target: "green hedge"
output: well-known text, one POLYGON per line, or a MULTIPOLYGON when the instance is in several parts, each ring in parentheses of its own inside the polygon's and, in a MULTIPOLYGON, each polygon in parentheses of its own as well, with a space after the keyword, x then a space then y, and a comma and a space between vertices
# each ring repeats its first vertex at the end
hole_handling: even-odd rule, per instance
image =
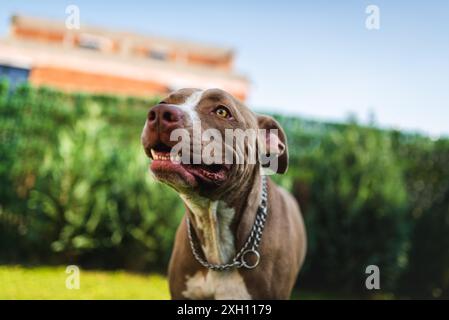
POLYGON ((168 188, 151 180, 147 171, 148 158, 142 153, 139 138, 148 107, 155 101, 79 95, 68 96, 51 90, 22 87, 6 100, 1 107, 1 167, 0 259, 4 262, 79 262, 87 266, 107 268, 123 267, 135 270, 143 270, 164 265, 168 259, 175 228, 182 214, 182 205, 168 188))
MULTIPOLYGON (((142 271, 166 269, 175 230, 183 213, 183 206, 177 195, 168 188, 153 181, 148 173, 148 161, 140 147, 140 134, 148 108, 156 101, 79 94, 69 95, 45 88, 37 89, 25 86, 11 93, 3 82, 0 91, 0 263, 15 263, 50 264, 75 263, 94 268, 123 268, 142 271)), ((364 294, 370 293, 364 287, 366 265, 373 264, 380 266, 382 292, 393 292, 404 297, 449 297, 449 275, 449 141, 444 139, 435 141, 423 136, 381 130, 350 123, 345 125, 314 122, 296 118, 277 116, 288 134, 291 159, 289 174, 275 177, 276 181, 289 189, 299 200, 305 217, 309 239, 309 247, 306 264, 299 280, 299 286, 364 294)))

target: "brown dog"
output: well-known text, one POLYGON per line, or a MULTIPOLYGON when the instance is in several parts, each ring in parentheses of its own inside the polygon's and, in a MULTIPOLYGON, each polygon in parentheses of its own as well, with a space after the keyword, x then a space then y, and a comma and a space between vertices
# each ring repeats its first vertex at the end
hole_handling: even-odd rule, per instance
POLYGON ((279 134, 265 133, 255 139, 255 146, 251 146, 247 138, 243 149, 228 143, 219 144, 232 155, 233 162, 240 153, 247 159, 250 150, 257 149, 257 153, 271 154, 277 162, 276 173, 283 173, 287 170, 288 154, 285 134, 278 123, 270 117, 256 115, 228 93, 218 89, 201 90, 197 89, 182 89, 171 94, 150 110, 142 134, 142 143, 147 154, 152 159, 151 170, 158 180, 169 185, 179 193, 186 206, 186 213, 178 229, 169 267, 169 282, 172 299, 288 299, 305 256, 306 248, 306 237, 304 225, 297 203, 291 195, 261 174, 262 166, 258 159, 254 164, 249 161, 228 164, 222 157, 218 162, 214 152, 201 158, 199 163, 192 159, 199 154, 194 146, 207 148, 204 139, 195 137, 194 124, 201 124, 201 134, 210 129, 215 129, 224 136, 227 130, 268 129, 277 129, 279 134), (181 162, 178 153, 172 151, 179 145, 179 139, 172 139, 176 129, 183 129, 190 140, 180 145, 191 147, 194 151, 183 152, 181 162))

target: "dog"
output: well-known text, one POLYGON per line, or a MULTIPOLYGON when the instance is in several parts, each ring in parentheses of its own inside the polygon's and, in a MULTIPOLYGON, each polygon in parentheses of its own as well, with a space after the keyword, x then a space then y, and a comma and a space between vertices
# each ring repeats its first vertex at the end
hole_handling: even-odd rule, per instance
POLYGON ((263 175, 264 169, 259 160, 231 164, 206 158, 196 163, 191 163, 196 151, 183 152, 181 156, 189 161, 180 160, 180 153, 172 151, 180 145, 179 138, 174 142, 173 135, 183 129, 189 141, 181 145, 185 147, 205 147, 204 139, 194 137, 194 125, 200 123, 202 134, 212 129, 224 135, 230 130, 269 130, 255 139, 255 145, 251 147, 247 139, 243 149, 228 143, 218 143, 232 155, 233 161, 241 153, 245 159, 250 149, 270 157, 277 162, 275 173, 285 173, 288 166, 288 152, 286 136, 279 123, 269 116, 257 115, 230 94, 220 89, 203 90, 191 88, 174 91, 150 109, 141 136, 141 141, 145 152, 151 160, 150 169, 156 179, 170 186, 179 194, 185 205, 186 212, 177 230, 168 272, 169 284, 172 299, 289 299, 306 254, 306 231, 299 207, 293 196, 263 175))

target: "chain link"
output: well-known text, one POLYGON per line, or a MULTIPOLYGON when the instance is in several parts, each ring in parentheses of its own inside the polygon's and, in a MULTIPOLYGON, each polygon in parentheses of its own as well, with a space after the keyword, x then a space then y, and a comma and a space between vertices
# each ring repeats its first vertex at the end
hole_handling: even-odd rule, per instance
POLYGON ((266 176, 262 176, 262 186, 261 201, 256 214, 255 221, 253 225, 248 238, 240 250, 234 257, 230 263, 224 264, 211 264, 201 257, 196 248, 196 246, 192 236, 192 229, 189 218, 186 219, 188 235, 189 240, 192 252, 196 260, 203 266, 209 269, 220 271, 228 270, 232 268, 239 268, 244 267, 251 269, 257 266, 260 259, 260 255, 258 251, 264 228, 268 211, 267 208, 268 191, 267 186, 266 176), (253 252, 257 256, 257 261, 252 265, 248 265, 244 259, 247 253, 253 252))

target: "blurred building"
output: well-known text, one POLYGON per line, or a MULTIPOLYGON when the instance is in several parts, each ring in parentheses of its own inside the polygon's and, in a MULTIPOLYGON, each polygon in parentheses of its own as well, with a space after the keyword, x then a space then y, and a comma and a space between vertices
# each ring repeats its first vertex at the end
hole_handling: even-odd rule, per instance
POLYGON ((6 39, 0 40, 0 76, 7 76, 13 84, 27 80, 36 85, 54 86, 67 91, 77 91, 144 96, 163 94, 181 87, 196 87, 203 88, 218 87, 228 91, 244 101, 247 96, 249 88, 249 80, 233 71, 234 53, 231 49, 190 42, 155 37, 143 36, 138 34, 105 30, 82 25, 79 30, 68 30, 63 20, 59 22, 22 16, 12 16, 9 35, 6 39))

